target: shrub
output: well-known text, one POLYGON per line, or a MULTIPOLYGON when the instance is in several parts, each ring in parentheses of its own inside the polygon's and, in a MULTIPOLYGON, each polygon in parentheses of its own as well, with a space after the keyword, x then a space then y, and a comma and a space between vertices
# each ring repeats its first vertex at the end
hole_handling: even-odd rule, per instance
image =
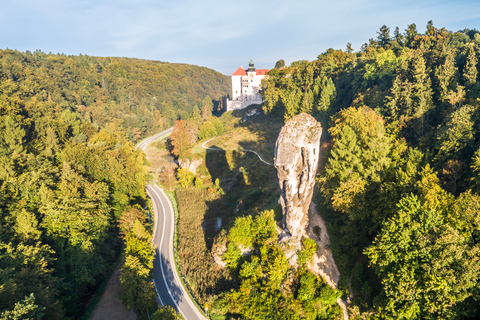
POLYGON ((253 223, 253 220, 251 216, 247 216, 243 217, 240 217, 235 220, 235 224, 230 230, 228 238, 230 242, 232 242, 237 245, 242 245, 245 247, 251 247, 255 238, 253 223))

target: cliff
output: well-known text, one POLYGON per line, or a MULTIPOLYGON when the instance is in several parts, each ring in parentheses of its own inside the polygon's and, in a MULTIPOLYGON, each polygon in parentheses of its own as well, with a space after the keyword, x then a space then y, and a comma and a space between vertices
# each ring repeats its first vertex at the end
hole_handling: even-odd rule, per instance
POLYGON ((308 114, 302 113, 291 119, 283 126, 276 142, 275 151, 275 159, 274 164, 277 170, 281 192, 280 202, 282 206, 283 214, 283 228, 294 237, 300 237, 305 234, 305 230, 308 223, 308 211, 312 198, 320 151, 320 140, 322 132, 321 124, 308 114))

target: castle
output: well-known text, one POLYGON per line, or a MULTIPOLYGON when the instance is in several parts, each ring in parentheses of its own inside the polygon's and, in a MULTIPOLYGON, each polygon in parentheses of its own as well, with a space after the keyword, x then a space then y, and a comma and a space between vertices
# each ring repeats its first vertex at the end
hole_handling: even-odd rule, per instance
POLYGON ((261 81, 265 76, 269 69, 255 69, 252 59, 249 63, 249 68, 246 70, 240 67, 231 75, 232 83, 232 100, 227 99, 226 110, 227 111, 242 109, 252 104, 261 104, 263 101, 260 95, 261 85, 261 81))

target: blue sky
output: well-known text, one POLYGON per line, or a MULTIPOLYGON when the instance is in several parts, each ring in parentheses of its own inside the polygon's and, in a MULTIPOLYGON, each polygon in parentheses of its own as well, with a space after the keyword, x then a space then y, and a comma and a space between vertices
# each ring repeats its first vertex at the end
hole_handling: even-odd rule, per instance
POLYGON ((283 59, 288 63, 303 59, 312 60, 329 48, 344 49, 349 41, 357 51, 370 38, 376 37, 376 33, 382 25, 387 25, 392 33, 397 25, 403 33, 408 24, 415 23, 419 32, 424 32, 427 20, 433 20, 435 27, 443 27, 455 31, 467 28, 480 30, 480 1, 436 1, 408 0, 404 1, 342 0, 333 1, 315 0, 276 1, 264 0, 219 1, 199 0, 139 0, 135 1, 117 0, 16 0, 3 2, 0 11, 0 48, 16 49, 22 51, 39 49, 46 52, 100 56, 130 57, 193 64, 211 68, 228 75, 234 72, 240 65, 247 66, 250 59, 254 59, 256 68, 272 68, 277 60, 283 59))

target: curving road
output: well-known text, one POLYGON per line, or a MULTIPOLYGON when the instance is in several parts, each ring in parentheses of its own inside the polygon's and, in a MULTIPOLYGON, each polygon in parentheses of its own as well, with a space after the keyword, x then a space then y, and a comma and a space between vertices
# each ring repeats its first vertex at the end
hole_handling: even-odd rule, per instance
MULTIPOLYGON (((154 275, 154 283, 157 293, 159 303, 163 306, 167 305, 171 306, 187 320, 206 319, 200 312, 193 303, 183 287, 175 268, 173 253, 174 222, 175 222, 173 207, 167 195, 156 184, 150 184, 146 187, 148 196, 152 199, 155 220, 153 242, 155 246, 154 275)), ((150 143, 173 130, 173 127, 144 140, 136 146, 137 149, 145 150, 150 143)))
POLYGON ((170 128, 165 130, 150 137, 145 139, 137 145, 135 149, 138 149, 145 150, 148 146, 151 143, 155 140, 166 134, 167 134, 173 131, 173 127, 170 128))
POLYGON ((174 219, 174 212, 171 204, 165 193, 157 186, 151 183, 147 187, 147 192, 151 199, 154 207, 155 214, 154 239, 155 250, 154 271, 154 282, 161 305, 170 305, 183 315, 186 320, 194 319, 205 319, 200 313, 189 297, 182 285, 175 268, 173 253, 174 219))

